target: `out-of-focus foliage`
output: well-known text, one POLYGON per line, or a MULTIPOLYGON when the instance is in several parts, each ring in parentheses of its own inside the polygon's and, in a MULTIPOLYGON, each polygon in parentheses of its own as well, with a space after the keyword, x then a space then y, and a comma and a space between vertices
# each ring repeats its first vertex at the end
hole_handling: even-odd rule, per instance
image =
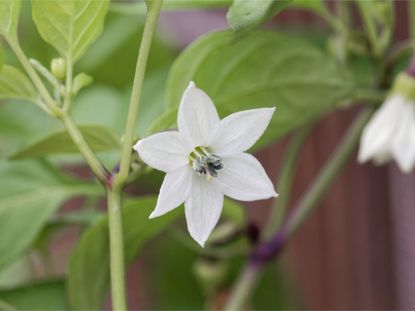
MULTIPOLYGON (((77 247, 73 253, 70 261, 67 287, 70 304, 74 309, 99 309, 102 303, 109 286, 109 257, 108 220, 105 215, 102 220, 96 223, 85 232, 77 247)), ((123 217, 124 237, 125 259, 127 263, 132 261, 143 246, 149 240, 162 232, 168 224, 171 224, 178 216, 183 214, 182 209, 177 209, 161 217, 148 221, 148 217, 156 204, 157 197, 143 197, 138 199, 131 199, 126 202, 123 207, 123 217)), ((225 209, 224 215, 236 219, 241 219, 240 212, 242 207, 230 201, 226 201, 224 209, 225 209)))
POLYGON ((35 101, 39 98, 32 84, 28 78, 18 69, 12 66, 8 65, 4 65, 0 72, 0 99, 5 98, 18 98, 25 99, 31 101, 35 101))
MULTIPOLYGON (((70 261, 67 287, 70 304, 74 309, 99 309, 107 292, 109 284, 109 254, 108 221, 106 216, 101 221, 92 226, 83 236, 72 256, 70 261)), ((146 241, 158 234, 179 215, 178 211, 174 211, 165 216, 149 222, 148 217, 156 203, 156 197, 150 197, 126 201, 123 207, 123 216, 125 257, 127 262, 131 261, 146 241)))
MULTIPOLYGON (((75 145, 66 131, 62 131, 57 133, 53 133, 49 136, 17 152, 9 158, 15 160, 20 159, 45 156, 58 153, 77 153, 78 151, 77 146, 75 145)), ((111 151, 116 150, 120 145, 120 140, 116 133, 112 129, 100 126, 89 126, 85 125, 80 127, 81 132, 88 143, 95 151, 111 151)))
POLYGON ((167 87, 167 99, 171 108, 179 105, 181 94, 191 79, 211 97, 222 116, 227 115, 238 110, 276 106, 277 110, 268 129, 256 145, 256 148, 262 147, 292 130, 313 120, 335 107, 337 103, 351 95, 353 85, 328 57, 311 45, 300 38, 292 38, 273 32, 260 32, 248 34, 242 38, 236 39, 231 32, 221 32, 208 35, 198 40, 185 50, 176 60, 171 70, 167 87))
POLYGON ((11 39, 15 39, 17 34, 17 29, 18 17, 20 10, 20 0, 5 0, 0 2, 0 34, 7 37, 11 39))
POLYGON ((66 301, 64 286, 64 281, 59 279, 51 280, 30 284, 24 286, 2 291, 0 291, 0 309, 2 309, 1 303, 5 304, 6 303, 10 308, 5 308, 5 310, 12 310, 11 308, 14 308, 18 310, 27 310, 46 311, 67 310, 68 308, 66 301))
POLYGON ((268 19, 272 17, 289 5, 292 0, 281 0, 277 1, 273 0, 263 0, 259 1, 253 0, 234 0, 231 7, 229 9, 227 15, 228 22, 231 28, 236 31, 246 31, 254 28, 261 25, 263 23, 268 19))
POLYGON ((78 180, 65 176, 45 162, 35 162, 31 161, 15 163, 11 163, 7 161, 0 161, 0 198, 0 268, 14 259, 24 251, 32 242, 47 220, 65 199, 74 196, 84 194, 101 194, 100 188, 92 184, 86 184, 78 180))

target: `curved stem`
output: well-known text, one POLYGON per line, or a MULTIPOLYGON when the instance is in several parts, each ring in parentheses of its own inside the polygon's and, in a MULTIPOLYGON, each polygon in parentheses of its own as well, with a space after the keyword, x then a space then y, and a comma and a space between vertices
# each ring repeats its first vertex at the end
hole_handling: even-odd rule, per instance
POLYGON ((82 134, 71 116, 65 113, 64 113, 61 119, 65 125, 68 132, 73 141, 76 145, 93 172, 100 181, 101 183, 106 184, 108 179, 108 173, 102 165, 96 156, 93 151, 85 140, 82 134))
POLYGON ((156 29, 158 17, 162 6, 162 0, 152 0, 149 6, 141 43, 138 56, 135 73, 128 114, 128 117, 122 145, 120 165, 120 170, 116 177, 115 182, 121 189, 125 184, 127 180, 129 172, 134 135, 137 121, 137 118, 145 72, 152 40, 156 29))
POLYGON ((294 134, 284 154, 284 157, 281 166, 278 181, 277 190, 281 195, 273 201, 273 204, 270 217, 263 231, 263 235, 266 240, 272 237, 282 224, 289 202, 290 195, 298 160, 299 155, 305 139, 310 131, 310 127, 306 126, 294 134))
POLYGON ((30 62, 21 48, 19 43, 15 40, 6 40, 15 54, 31 79, 43 100, 47 108, 47 110, 55 116, 60 116, 61 112, 59 108, 49 93, 49 92, 36 72, 32 66, 30 62))
POLYGON ((232 292, 229 300, 226 306, 225 310, 242 310, 246 302, 254 288, 260 272, 264 264, 276 256, 281 250, 289 238, 298 230, 301 225, 312 213, 316 208, 322 197, 330 187, 337 176, 348 161, 359 141, 360 135, 366 123, 372 115, 373 109, 366 108, 362 111, 351 126, 342 141, 326 164, 320 171, 303 198, 294 210, 294 214, 290 217, 275 236, 269 241, 258 246, 253 252, 242 273, 242 275, 232 292))
POLYGON ((120 192, 109 190, 107 195, 108 203, 109 232, 110 236, 110 253, 111 289, 113 310, 120 311, 128 310, 127 309, 125 290, 125 273, 124 260, 123 237, 121 205, 122 207, 120 192))
POLYGON ((237 285, 231 294, 231 297, 225 307, 225 311, 233 311, 248 310, 245 305, 250 299, 253 293, 256 284, 260 276, 261 267, 256 265, 251 265, 247 264, 236 282, 237 285))

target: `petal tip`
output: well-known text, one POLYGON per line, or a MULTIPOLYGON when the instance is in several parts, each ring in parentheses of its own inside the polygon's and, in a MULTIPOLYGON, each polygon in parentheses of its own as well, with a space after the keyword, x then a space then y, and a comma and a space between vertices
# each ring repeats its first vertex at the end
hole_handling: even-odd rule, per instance
POLYGON ((195 81, 190 81, 187 88, 196 88, 196 86, 194 82, 195 81))
POLYGON ((142 140, 138 140, 136 143, 136 144, 133 145, 133 149, 138 152, 139 152, 139 148, 141 144, 142 140))

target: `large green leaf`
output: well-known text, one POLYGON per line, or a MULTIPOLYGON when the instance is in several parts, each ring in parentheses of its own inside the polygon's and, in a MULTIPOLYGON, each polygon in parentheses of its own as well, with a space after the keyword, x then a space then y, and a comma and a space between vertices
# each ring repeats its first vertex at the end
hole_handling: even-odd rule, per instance
POLYGON ((68 308, 66 301, 64 286, 64 281, 57 278, 56 280, 44 281, 8 290, 0 291, 0 298, 1 302, 5 303, 19 310, 34 310, 45 311, 49 310, 53 311, 60 310, 67 310, 68 308))
MULTIPOLYGON (((99 309, 103 301, 109 286, 109 254, 108 221, 106 216, 102 219, 84 233, 80 242, 74 251, 70 260, 67 287, 69 297, 69 301, 72 307, 76 309, 99 309)), ((127 263, 132 261, 144 244, 160 233, 180 215, 183 213, 182 209, 176 209, 162 217, 150 220, 147 218, 155 207, 157 198, 154 196, 128 200, 123 207, 123 218, 124 238, 125 258, 127 263)), ((243 214, 240 205, 231 201, 225 200, 224 211, 224 216, 239 222, 243 214)))
POLYGON ((255 0, 234 0, 234 1, 227 14, 227 19, 229 24, 232 29, 236 31, 249 30, 261 25, 263 23, 284 9, 293 0, 263 0, 259 1, 255 0))
POLYGON ((99 186, 85 184, 77 180, 62 175, 51 166, 45 162, 36 162, 30 161, 14 162, 0 161, 0 268, 14 259, 28 247, 29 247, 42 227, 50 216, 59 206, 64 200, 72 196, 84 194, 100 194, 101 190, 99 186))
MULTIPOLYGON (((178 58, 172 67, 167 86, 167 99, 170 107, 177 107, 183 92, 191 79, 212 98, 221 116, 225 116, 236 111, 254 108, 275 106, 277 109, 271 121, 270 126, 256 146, 257 148, 269 143, 294 129, 320 117, 350 95, 352 91, 352 84, 342 73, 328 57, 306 41, 273 32, 255 32, 238 39, 230 32, 220 32, 210 34, 198 40, 184 51, 178 58)), ((170 127, 174 124, 166 124, 165 128, 170 127)))
POLYGON ((322 0, 293 0, 292 5, 292 7, 299 9, 304 9, 316 12, 317 13, 321 12, 325 9, 324 6, 325 5, 322 0))
POLYGON ((87 48, 101 33, 109 1, 105 0, 96 1, 92 0, 32 0, 32 9, 33 19, 43 39, 56 48, 62 57, 73 62, 80 58, 87 48))
MULTIPOLYGON (((20 159, 43 156, 52 154, 63 153, 79 153, 78 147, 74 143, 69 135, 66 131, 60 131, 60 132, 52 134, 13 154, 9 159, 20 159)), ((110 129, 102 126, 94 125, 84 125, 79 127, 85 139, 93 150, 98 152, 101 151, 110 151, 115 150, 119 147, 120 141, 116 133, 110 129)))
MULTIPOLYGON (((104 218, 85 232, 80 242, 72 254, 69 265, 69 270, 67 288, 71 306, 76 309, 99 309, 102 303, 109 286, 109 253, 108 222, 107 217, 102 217, 104 218)), ((149 220, 148 216, 154 208, 156 203, 156 197, 149 197, 132 200, 128 200, 123 207, 123 217, 125 258, 128 263, 134 258, 141 247, 150 239, 158 234, 181 213, 176 210, 158 219, 149 220)))
POLYGON ((18 69, 12 66, 4 65, 0 70, 0 99, 9 98, 19 98, 31 101, 36 101, 38 97, 37 93, 29 79, 18 69))
POLYGON ((20 10, 21 5, 20 0, 2 0, 0 3, 0 34, 6 37, 14 40, 17 36, 17 32, 18 18, 20 10))

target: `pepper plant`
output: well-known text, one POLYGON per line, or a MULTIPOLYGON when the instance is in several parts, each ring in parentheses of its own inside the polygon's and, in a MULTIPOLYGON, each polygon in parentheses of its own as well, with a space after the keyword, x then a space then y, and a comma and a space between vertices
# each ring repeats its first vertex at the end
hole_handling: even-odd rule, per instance
MULTIPOLYGON (((3 42, 0 54, 0 139, 0 309, 65 309, 94 310, 102 308, 109 290, 113 310, 127 310, 126 289, 126 266, 155 244, 160 255, 153 268, 161 273, 145 284, 160 289, 160 308, 220 308, 231 310, 268 306, 283 307, 288 302, 280 296, 261 302, 254 294, 256 286, 271 281, 266 275, 261 283, 261 273, 314 211, 347 162, 355 159, 355 152, 365 125, 370 122, 361 141, 360 162, 372 158, 382 163, 395 158, 406 173, 415 166, 414 65, 408 62, 414 43, 412 39, 401 42, 393 41, 394 5, 392 0, 336 1, 330 9, 323 0, 164 0, 122 2, 103 0, 0 0, 0 34, 3 42), (286 213, 301 147, 316 122, 332 111, 360 107, 355 120, 290 214, 286 213), (229 29, 209 33, 197 39, 178 54, 157 33, 159 14, 163 11, 196 9, 226 9, 229 29), (57 276, 51 264, 49 246, 52 237, 74 223, 80 228, 80 235, 71 251, 64 277, 50 280, 51 275, 57 276), (323 19, 325 31, 283 29, 266 23, 282 11, 291 9, 306 10, 323 19), (271 145, 285 137, 289 140, 278 175, 274 186, 260 163, 244 151, 254 152, 271 145), (243 212, 243 205, 233 200, 249 201, 273 198, 270 216, 263 228, 250 223, 243 212), (179 295, 171 288, 163 290, 170 274, 162 260, 177 267, 175 282, 192 285, 198 278, 200 288, 188 287, 185 305, 173 303, 179 295), (35 251, 44 266, 41 282, 35 281, 27 265, 35 251), (59 206, 78 197, 83 198, 80 210, 59 213, 59 206), (184 202, 189 233, 199 244, 190 239, 178 206, 184 202), (84 179, 75 173, 81 162, 92 175, 84 179), (355 8, 363 25, 357 29, 352 12, 355 8), (167 173, 162 186, 158 169, 167 173), (106 214, 96 207, 105 200, 106 214), (377 112, 387 94, 391 99, 377 112), (382 128, 379 123, 393 121, 390 127, 382 128), (156 193, 161 186, 160 195, 141 195, 147 192, 156 193), (180 248, 188 251, 181 257, 180 248), (174 244, 162 242, 170 238, 174 244)), ((414 4, 410 2, 409 15, 414 13, 414 4)))

